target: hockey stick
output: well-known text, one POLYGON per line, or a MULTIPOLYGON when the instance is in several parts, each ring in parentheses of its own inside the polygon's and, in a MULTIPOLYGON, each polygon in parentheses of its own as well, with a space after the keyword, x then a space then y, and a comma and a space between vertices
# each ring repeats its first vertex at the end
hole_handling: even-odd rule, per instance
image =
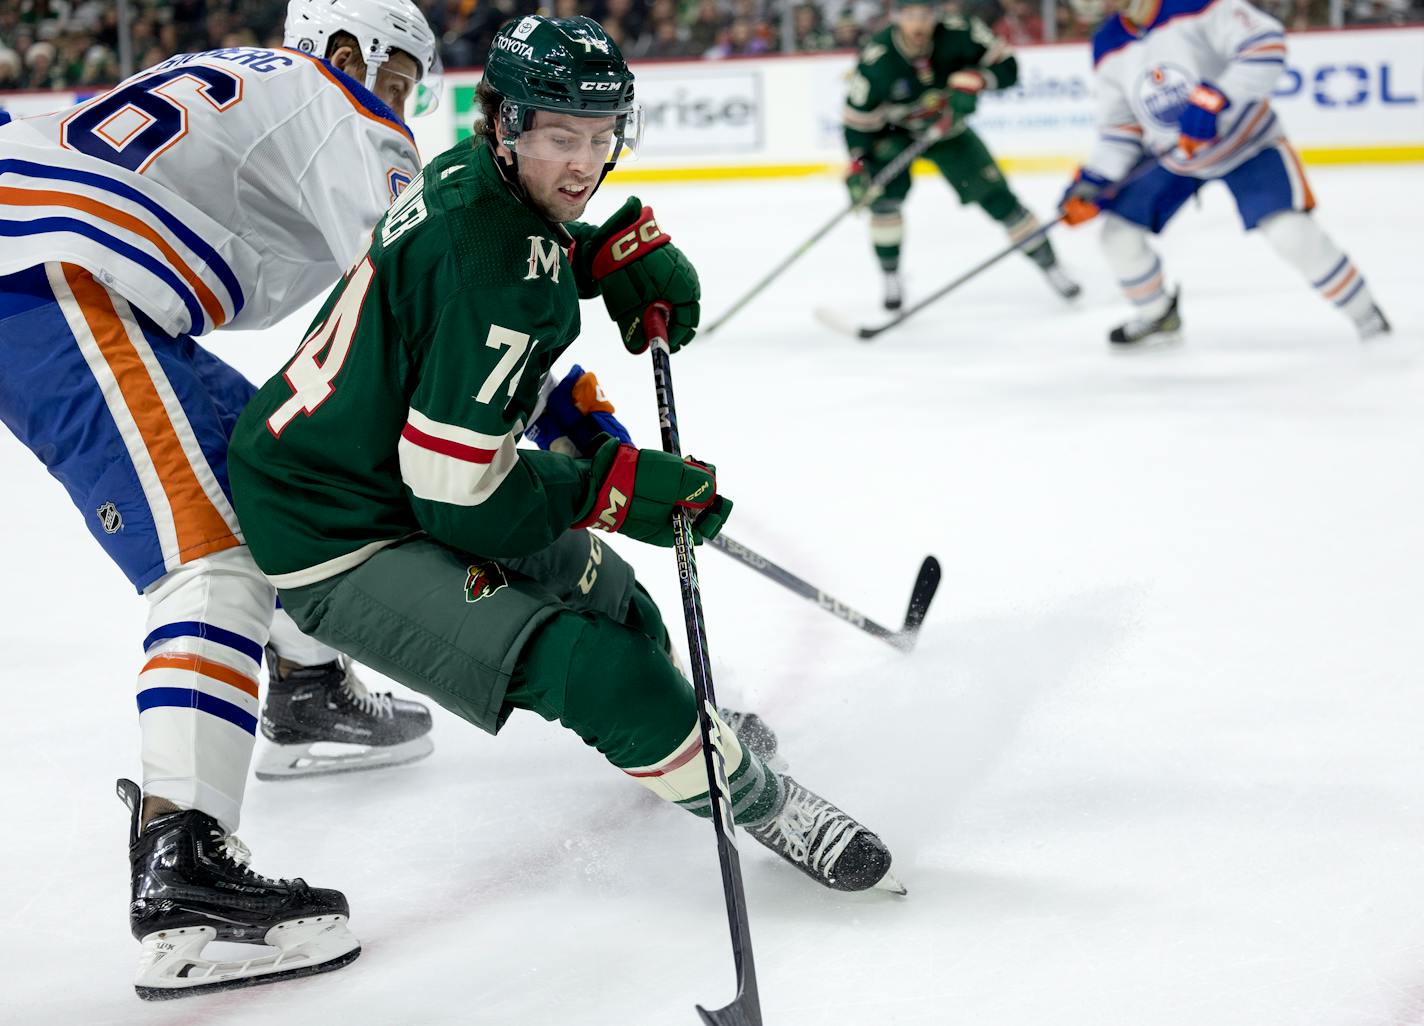
POLYGON ((863 196, 838 213, 797 247, 786 257, 758 281, 720 316, 701 331, 705 335, 710 335, 746 305, 826 235, 846 217, 867 207, 876 200, 888 185, 903 172, 923 153, 947 134, 952 123, 942 119, 874 176, 863 196))
MULTIPOLYGON (((732 945, 738 992, 730 1004, 712 1011, 696 1006, 701 1018, 709 1026, 761 1026, 762 1021, 745 896, 724 759, 715 713, 716 700, 711 676, 690 516, 681 510, 673 516, 674 541, 688 640, 692 680, 697 701, 701 744, 706 769, 732 945)), ((681 456, 680 439, 671 376, 665 305, 655 304, 646 310, 643 327, 652 356, 663 451, 681 456)))
POLYGON ((1041 226, 1031 234, 999 251, 901 312, 889 320, 877 326, 854 326, 834 312, 819 306, 815 311, 816 318, 829 328, 862 340, 869 340, 897 326, 921 310, 942 298, 1007 257, 1045 236, 1050 230, 1064 220, 1064 214, 1041 226))
POLYGON ((914 647, 922 623, 941 580, 941 566, 933 555, 927 556, 921 565, 914 583, 903 627, 897 631, 884 627, 721 532, 709 544, 796 594, 813 602, 831 614, 907 653, 914 647))

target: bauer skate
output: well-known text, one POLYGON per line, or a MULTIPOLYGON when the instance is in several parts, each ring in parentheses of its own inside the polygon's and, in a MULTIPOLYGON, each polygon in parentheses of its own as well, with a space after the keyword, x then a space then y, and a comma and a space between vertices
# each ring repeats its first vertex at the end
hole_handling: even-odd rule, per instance
POLYGON ((1174 293, 1166 312, 1154 319, 1141 319, 1132 321, 1113 329, 1109 336, 1109 341, 1116 350, 1156 348, 1181 343, 1181 319, 1178 312, 1179 293, 1174 293))
POLYGON ((841 891, 861 891, 875 887, 904 895, 906 889, 890 874, 891 854, 880 838, 835 806, 801 785, 789 776, 781 776, 785 796, 779 811, 767 821, 744 828, 752 837, 824 886, 841 891))
POLYGON ((897 311, 903 306, 903 287, 900 275, 897 270, 888 270, 883 272, 883 307, 889 311, 897 311))
POLYGON ((130 809, 131 932, 143 944, 134 990, 144 1000, 160 1000, 273 982, 334 970, 356 960, 361 945, 347 927, 348 903, 340 891, 310 887, 301 879, 271 880, 247 868, 248 851, 235 836, 225 834, 215 819, 197 809, 160 814, 141 829, 142 792, 135 782, 120 779, 117 792, 130 809), (243 959, 216 961, 203 958, 203 949, 213 940, 268 946, 243 959))
POLYGON ((261 715, 261 729, 266 742, 259 753, 254 773, 260 780, 277 780, 394 766, 421 759, 433 751, 430 711, 421 703, 394 698, 390 693, 370 693, 352 671, 347 659, 310 667, 296 667, 284 678, 279 677, 277 653, 268 647, 269 687, 261 715))

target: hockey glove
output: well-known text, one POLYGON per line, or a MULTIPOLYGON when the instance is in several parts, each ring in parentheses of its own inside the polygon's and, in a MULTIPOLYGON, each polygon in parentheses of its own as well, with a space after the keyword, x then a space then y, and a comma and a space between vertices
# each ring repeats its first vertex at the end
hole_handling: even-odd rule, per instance
POLYGON ((1179 120, 1180 135, 1179 146, 1189 159, 1193 158, 1198 152, 1211 144, 1218 136, 1218 116, 1230 106, 1229 101, 1218 89, 1206 82, 1202 82, 1192 92, 1179 120))
POLYGON ((857 155, 853 157, 846 171, 845 182, 853 205, 860 205, 866 201, 871 187, 873 177, 863 158, 857 155))
POLYGON ((1105 205, 1102 195, 1103 191, 1111 184, 1108 179, 1085 168, 1080 168, 1060 202, 1059 208, 1067 224, 1074 226, 1085 222, 1095 217, 1105 205))
POLYGON ((594 374, 575 365, 547 397, 543 410, 524 432, 524 436, 542 448, 576 457, 591 458, 608 436, 625 443, 631 443, 631 436, 614 415, 614 407, 605 395, 594 374))
POLYGON ((959 121, 974 112, 977 106, 978 94, 987 87, 987 79, 980 71, 972 69, 963 69, 952 74, 948 80, 950 90, 948 98, 949 105, 959 121))
POLYGON ((612 319, 619 325, 625 349, 637 355, 648 348, 642 328, 643 311, 658 300, 668 305, 668 348, 674 353, 693 338, 700 316, 700 284, 694 267, 657 224, 653 211, 631 196, 607 222, 595 229, 577 234, 572 263, 581 298, 601 294, 612 319))
POLYGON ((672 516, 680 507, 696 517, 692 525, 695 544, 716 537, 730 513, 733 503, 716 492, 715 467, 690 458, 682 459, 659 450, 639 449, 611 438, 604 442, 592 459, 592 473, 597 489, 588 513, 571 526, 575 529, 590 528, 621 533, 634 539, 665 547, 673 546, 672 516))

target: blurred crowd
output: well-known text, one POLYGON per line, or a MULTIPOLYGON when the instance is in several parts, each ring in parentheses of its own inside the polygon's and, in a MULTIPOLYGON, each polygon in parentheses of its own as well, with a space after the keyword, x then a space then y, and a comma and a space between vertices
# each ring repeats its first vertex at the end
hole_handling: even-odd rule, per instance
MULTIPOLYGON (((499 25, 509 17, 538 12, 564 16, 587 14, 598 19, 631 58, 716 58, 784 51, 803 52, 854 49, 889 20, 889 0, 417 0, 440 38, 445 66, 455 68, 478 65, 499 25)), ((72 89, 118 81, 119 24, 115 0, 5 0, 0 6, 0 89, 72 89)), ((241 45, 280 46, 286 0, 129 0, 134 68, 145 68, 175 53, 241 45)), ((1051 25, 1045 25, 1043 0, 947 0, 944 9, 977 15, 1013 44, 1086 38, 1094 28, 1064 0, 1053 0, 1051 25)), ((1345 21, 1352 24, 1397 24, 1424 21, 1424 0, 1343 0, 1345 21)), ((1291 28, 1328 25, 1330 0, 1255 0, 1291 28)))

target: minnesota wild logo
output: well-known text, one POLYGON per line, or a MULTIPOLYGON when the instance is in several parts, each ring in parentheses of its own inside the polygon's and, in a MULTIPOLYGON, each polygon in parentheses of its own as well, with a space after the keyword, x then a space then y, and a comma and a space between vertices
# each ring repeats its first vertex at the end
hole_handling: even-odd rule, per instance
POLYGON ((504 571, 498 564, 491 561, 469 564, 464 588, 466 603, 473 603, 490 596, 508 584, 507 578, 504 571))

